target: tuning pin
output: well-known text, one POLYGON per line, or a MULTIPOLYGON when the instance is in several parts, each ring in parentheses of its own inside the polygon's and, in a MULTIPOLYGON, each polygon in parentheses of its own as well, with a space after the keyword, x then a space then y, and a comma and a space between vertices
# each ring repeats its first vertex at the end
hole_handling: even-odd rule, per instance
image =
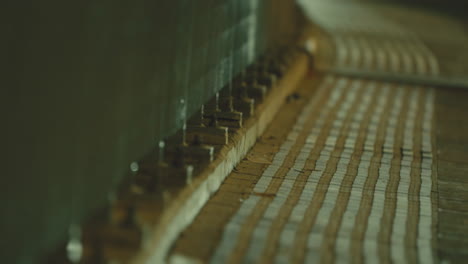
POLYGON ((189 144, 200 145, 209 145, 207 146, 216 145, 224 145, 228 143, 228 128, 220 126, 207 126, 203 124, 199 126, 188 126, 187 128, 186 139, 189 144))
POLYGON ((275 85, 277 78, 275 75, 267 71, 265 70, 267 69, 263 69, 257 76, 257 81, 258 83, 267 87, 271 87, 275 85))

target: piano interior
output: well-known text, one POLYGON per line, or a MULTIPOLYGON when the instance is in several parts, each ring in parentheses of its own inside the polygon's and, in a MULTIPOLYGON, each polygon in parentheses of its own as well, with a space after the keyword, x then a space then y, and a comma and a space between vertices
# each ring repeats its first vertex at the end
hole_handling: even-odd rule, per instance
POLYGON ((5 163, 2 179, 1 263, 281 263, 464 263, 468 257, 468 26, 465 1, 403 0, 204 0, 114 1, 98 0, 69 2, 15 1, 4 6, 3 55, 6 72, 3 78, 5 163))

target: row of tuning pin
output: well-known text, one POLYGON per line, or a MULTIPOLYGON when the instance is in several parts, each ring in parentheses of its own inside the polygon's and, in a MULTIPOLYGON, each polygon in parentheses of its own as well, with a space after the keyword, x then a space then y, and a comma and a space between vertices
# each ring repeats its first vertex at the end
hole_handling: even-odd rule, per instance
POLYGON ((136 253, 144 244, 146 238, 157 224, 163 211, 184 187, 191 184, 195 177, 214 160, 216 155, 221 148, 229 143, 229 134, 234 133, 243 126, 243 122, 254 114, 255 104, 263 102, 269 90, 276 85, 277 81, 282 78, 297 53, 293 48, 279 50, 258 59, 256 63, 251 65, 234 79, 232 92, 225 88, 203 107, 188 121, 186 126, 165 141, 160 142, 157 150, 138 162, 133 162, 130 166, 130 172, 120 185, 106 213, 89 222, 84 228, 83 237, 83 252, 80 263, 96 263, 114 261, 118 263, 124 263, 136 253))

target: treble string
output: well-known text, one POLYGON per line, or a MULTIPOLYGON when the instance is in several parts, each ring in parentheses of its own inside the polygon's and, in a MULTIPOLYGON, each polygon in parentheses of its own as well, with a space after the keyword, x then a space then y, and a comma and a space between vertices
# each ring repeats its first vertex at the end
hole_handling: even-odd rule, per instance
POLYGON ((213 70, 213 78, 214 78, 212 86, 215 97, 215 103, 213 117, 213 125, 217 127, 217 113, 219 110, 219 94, 218 90, 219 74, 218 70, 219 66, 219 54, 218 50, 219 46, 216 42, 220 41, 217 34, 218 27, 216 22, 218 13, 218 6, 216 5, 217 1, 212 1, 210 9, 216 11, 213 14, 212 19, 209 24, 211 26, 209 42, 208 46, 213 48, 208 49, 211 54, 212 61, 215 61, 215 65, 209 65, 210 69, 210 75, 212 70, 213 70), (214 66, 214 69, 210 68, 214 66))
POLYGON ((190 82, 192 57, 193 41, 194 8, 193 1, 189 0, 184 2, 184 7, 187 12, 186 32, 181 31, 180 33, 184 35, 184 37, 188 40, 186 45, 185 58, 185 66, 183 80, 183 97, 181 101, 183 109, 182 117, 183 123, 183 144, 186 144, 185 138, 187 122, 188 110, 188 96, 191 83, 190 82))
POLYGON ((235 9, 236 6, 232 0, 230 3, 231 4, 228 9, 229 14, 228 27, 229 46, 228 63, 228 89, 229 103, 228 107, 229 107, 228 111, 234 111, 233 106, 232 97, 233 83, 234 69, 234 65, 233 65, 235 45, 234 32, 236 26, 235 23, 236 10, 235 9))

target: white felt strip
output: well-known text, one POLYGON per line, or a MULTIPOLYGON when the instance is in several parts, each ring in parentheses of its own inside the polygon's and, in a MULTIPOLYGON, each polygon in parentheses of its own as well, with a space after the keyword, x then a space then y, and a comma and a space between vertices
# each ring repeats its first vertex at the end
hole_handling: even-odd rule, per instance
POLYGON ((368 38, 362 38, 362 37, 358 39, 358 40, 360 44, 360 48, 362 49, 363 57, 363 61, 362 66, 364 69, 371 70, 373 66, 374 62, 374 51, 372 51, 376 48, 371 41, 370 42, 368 38))
POLYGON ((384 143, 384 153, 381 158, 381 165, 379 169, 379 173, 375 188, 370 215, 369 216, 364 238, 364 256, 366 263, 378 263, 379 261, 377 249, 377 235, 380 229, 380 218, 383 213, 386 185, 390 177, 390 165, 393 158, 393 148, 396 126, 402 106, 402 99, 403 87, 397 87, 398 91, 394 100, 394 106, 391 111, 388 122, 384 143))
POLYGON ((278 252, 275 258, 275 263, 287 263, 288 261, 290 249, 293 239, 310 203, 316 189, 318 181, 326 167, 326 165, 334 148, 334 144, 336 140, 339 129, 340 130, 347 112, 356 98, 357 88, 363 83, 360 81, 352 81, 351 90, 347 93, 349 94, 338 111, 336 120, 334 121, 334 125, 326 140, 326 145, 321 152, 316 162, 315 167, 305 185, 298 202, 294 207, 286 225, 285 226, 280 235, 278 252))
MULTIPOLYGON (((330 220, 330 217, 336 202, 339 192, 340 186, 345 175, 346 171, 351 159, 352 152, 343 152, 341 155, 337 165, 337 169, 332 178, 322 205, 318 213, 315 224, 313 227, 309 236, 307 249, 306 263, 318 263, 320 259, 320 250, 322 242, 324 238, 324 231, 330 220)), ((357 138, 360 125, 363 121, 364 115, 370 104, 371 100, 376 88, 375 83, 371 83, 366 88, 362 99, 362 103, 354 114, 353 112, 354 117, 352 121, 355 126, 352 126, 352 130, 347 133, 346 141, 345 145, 353 149, 357 138)))
POLYGON ((348 48, 342 36, 338 35, 337 35, 333 38, 335 45, 336 59, 335 63, 336 65, 345 66, 346 62, 348 59, 349 55, 348 48))
POLYGON ((389 58, 390 66, 388 70, 391 72, 396 73, 400 71, 401 64, 399 55, 398 50, 394 49, 394 45, 390 44, 394 42, 389 40, 387 41, 383 41, 381 42, 385 49, 387 53, 389 58))
MULTIPOLYGON (((291 142, 294 142, 298 133, 296 129, 302 125, 320 100, 324 100, 325 90, 334 77, 327 76, 319 88, 316 95, 312 97, 310 102, 301 113, 298 119, 298 126, 289 133, 288 138, 281 147, 280 150, 275 156, 272 163, 265 170, 254 188, 254 192, 265 192, 272 178, 284 161, 286 156, 284 150, 292 147, 291 142)), ((260 196, 250 195, 249 198, 244 201, 241 207, 231 219, 225 227, 222 238, 215 252, 210 261, 210 263, 225 263, 226 258, 236 245, 238 235, 241 228, 250 214, 257 204, 260 196)), ((346 81, 342 79, 337 81, 337 87, 343 87, 346 85, 346 81)))
POLYGON ((420 263, 433 263, 432 244, 432 205, 431 200, 432 178, 432 165, 433 161, 432 156, 425 153, 432 153, 432 140, 431 136, 432 126, 432 122, 434 107, 434 88, 428 88, 426 95, 423 118, 422 145, 423 154, 421 167, 421 187, 419 195, 420 197, 420 201, 418 231, 417 243, 419 259, 420 263))
POLYGON ((390 249, 392 261, 395 263, 406 263, 405 245, 406 225, 408 210, 408 196, 410 183, 411 167, 414 155, 413 150, 414 127, 416 120, 418 97, 418 89, 413 89, 410 95, 408 113, 404 124, 403 139, 403 155, 400 168, 400 179, 398 186, 396 197, 396 206, 390 243, 391 243, 390 249))
POLYGON ((360 67, 361 62, 362 58, 362 51, 358 42, 355 37, 347 36, 347 44, 351 54, 351 58, 350 61, 349 66, 353 68, 360 67))
POLYGON ((371 121, 366 132, 365 148, 358 167, 357 175, 353 183, 349 200, 338 231, 335 249, 336 261, 346 263, 351 259, 350 249, 352 241, 351 240, 351 235, 353 228, 355 225, 355 218, 358 212, 363 192, 364 184, 368 176, 368 171, 372 157, 374 156, 374 147, 377 136, 377 127, 383 114, 385 103, 388 99, 387 97, 390 89, 391 89, 387 84, 380 88, 383 89, 381 96, 379 96, 377 106, 374 113, 371 118, 371 121))
MULTIPOLYGON (((245 262, 248 263, 255 261, 255 259, 259 257, 259 252, 262 252, 273 220, 277 217, 280 210, 287 198, 290 194, 295 181, 300 172, 304 167, 311 150, 313 149, 315 141, 310 141, 310 135, 306 142, 302 148, 299 155, 296 159, 294 164, 288 172, 285 179, 282 183, 274 199, 269 205, 262 218, 257 225, 253 234, 252 239, 249 244, 249 248, 245 258, 245 262)), ((332 107, 336 105, 339 95, 343 92, 341 87, 335 87, 337 88, 332 90, 330 99, 327 103, 325 108, 321 111, 322 113, 319 118, 322 122, 317 122, 312 130, 311 135, 316 138, 319 135, 324 119, 332 107)), ((349 107, 349 100, 355 99, 354 91, 358 85, 351 85, 351 90, 346 100, 342 103, 341 107, 344 108, 349 107)))
POLYGON ((424 75, 429 73, 428 71, 426 62, 424 54, 421 52, 421 48, 418 44, 420 43, 415 41, 409 40, 401 41, 402 47, 406 52, 412 56, 414 63, 414 73, 420 75, 424 75))
POLYGON ((410 74, 414 73, 414 66, 411 54, 404 46, 401 41, 398 40, 394 42, 395 49, 397 49, 399 51, 401 59, 402 59, 402 65, 401 63, 402 69, 399 70, 406 74, 410 74))
MULTIPOLYGON (((379 71, 386 71, 387 69, 386 65, 388 64, 388 60, 387 55, 383 46, 376 46, 375 52, 376 58, 376 65, 375 69, 376 69, 379 71)), ((379 43, 378 41, 377 43, 379 43)))

